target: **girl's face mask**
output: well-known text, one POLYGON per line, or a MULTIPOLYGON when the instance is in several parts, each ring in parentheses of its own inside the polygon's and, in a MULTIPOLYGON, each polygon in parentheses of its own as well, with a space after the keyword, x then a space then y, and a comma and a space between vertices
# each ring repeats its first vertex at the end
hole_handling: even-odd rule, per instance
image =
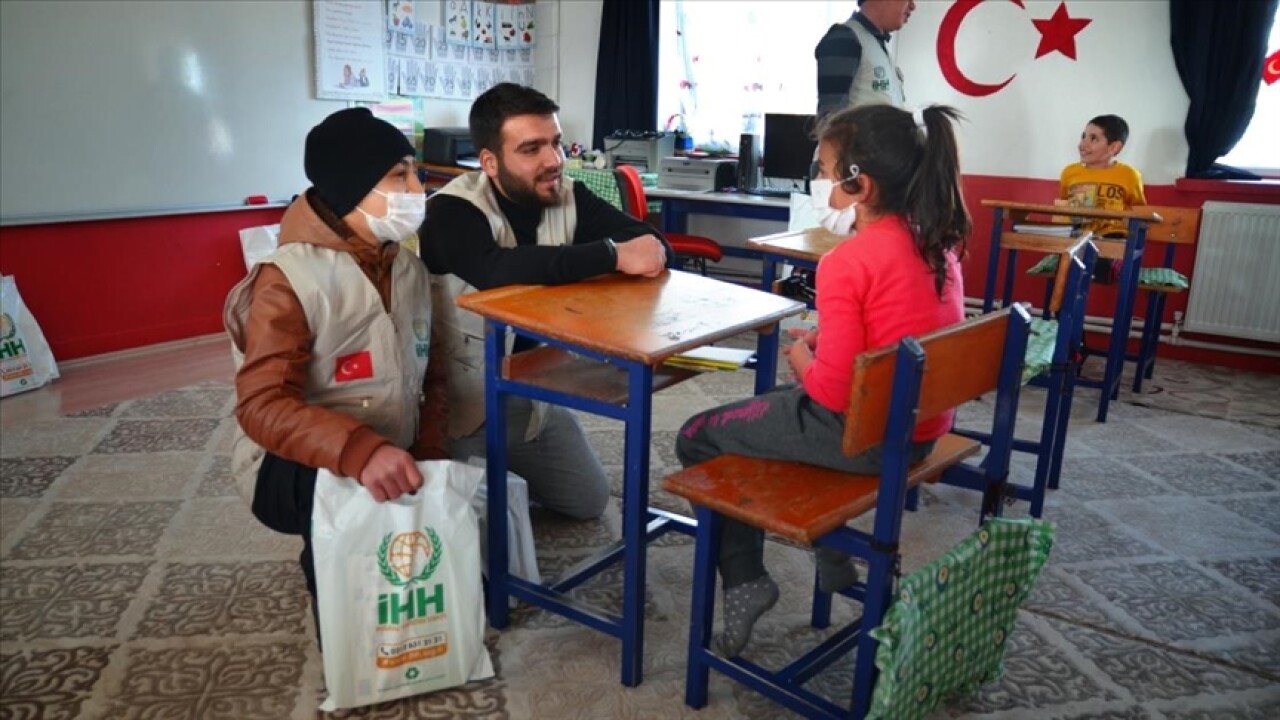
MULTIPOLYGON (((810 181, 810 197, 812 205, 819 214, 819 222, 827 230, 838 235, 850 235, 856 218, 856 202, 844 208, 834 208, 830 205, 831 195, 837 181, 822 178, 818 178, 810 181)), ((843 183, 858 178, 859 170, 855 164, 849 167, 851 175, 837 182, 843 183)))

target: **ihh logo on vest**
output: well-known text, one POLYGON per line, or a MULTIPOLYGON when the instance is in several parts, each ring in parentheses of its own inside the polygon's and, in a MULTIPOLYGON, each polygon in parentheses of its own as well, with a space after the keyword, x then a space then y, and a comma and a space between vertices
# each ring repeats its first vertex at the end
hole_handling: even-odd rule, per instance
MULTIPOLYGON (((401 633, 409 628, 444 619, 446 608, 444 584, 437 582, 428 589, 427 584, 438 567, 443 556, 443 545, 438 535, 431 527, 424 527, 422 531, 386 534, 378 549, 378 567, 383 578, 397 590, 378 594, 377 623, 379 632, 401 633)), ((379 643, 376 663, 379 668, 392 668, 448 654, 447 634, 439 632, 409 639, 397 634, 393 642, 379 643)))
POLYGON ((416 340, 415 345, 415 353, 418 358, 423 358, 427 357, 429 344, 429 326, 426 320, 419 319, 414 321, 413 328, 416 340))
POLYGON ((884 67, 880 66, 876 66, 873 70, 873 74, 875 78, 872 83, 872 90, 879 92, 889 91, 890 83, 887 77, 887 73, 884 67))

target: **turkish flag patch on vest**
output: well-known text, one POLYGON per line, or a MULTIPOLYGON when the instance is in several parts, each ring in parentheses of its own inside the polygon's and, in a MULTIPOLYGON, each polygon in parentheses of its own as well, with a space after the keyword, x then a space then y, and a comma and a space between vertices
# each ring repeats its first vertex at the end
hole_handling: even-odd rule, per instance
POLYGON ((371 352, 367 349, 360 352, 339 357, 335 361, 334 381, 338 383, 373 377, 373 365, 371 352))

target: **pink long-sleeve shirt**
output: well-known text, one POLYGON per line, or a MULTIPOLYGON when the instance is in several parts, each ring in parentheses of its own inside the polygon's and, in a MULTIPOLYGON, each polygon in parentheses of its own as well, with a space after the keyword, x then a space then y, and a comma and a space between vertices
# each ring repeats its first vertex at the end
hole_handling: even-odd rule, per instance
MULTIPOLYGON (((844 412, 848 407, 855 357, 863 352, 894 344, 906 336, 919 336, 963 320, 963 282, 957 258, 948 252, 947 279, 939 299, 931 270, 914 247, 912 235, 901 216, 886 216, 863 229, 822 258, 818 266, 816 284, 819 333, 815 359, 802 376, 804 388, 813 399, 834 412, 844 412)), ((946 433, 952 425, 954 410, 918 423, 913 436, 916 441, 932 440, 946 433)))

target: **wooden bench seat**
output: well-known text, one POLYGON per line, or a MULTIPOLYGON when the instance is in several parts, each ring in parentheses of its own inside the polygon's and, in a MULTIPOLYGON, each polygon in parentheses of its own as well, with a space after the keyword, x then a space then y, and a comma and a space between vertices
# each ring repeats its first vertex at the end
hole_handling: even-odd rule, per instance
MULTIPOLYGON (((786 539, 809 545, 817 538, 876 507, 880 475, 856 475, 807 464, 725 455, 668 476, 663 485, 665 490, 726 516, 743 521, 786 539)), ((913 488, 924 482, 935 482, 946 469, 979 452, 983 444, 978 441, 952 434, 939 438, 932 453, 908 470, 907 489, 913 488)))

